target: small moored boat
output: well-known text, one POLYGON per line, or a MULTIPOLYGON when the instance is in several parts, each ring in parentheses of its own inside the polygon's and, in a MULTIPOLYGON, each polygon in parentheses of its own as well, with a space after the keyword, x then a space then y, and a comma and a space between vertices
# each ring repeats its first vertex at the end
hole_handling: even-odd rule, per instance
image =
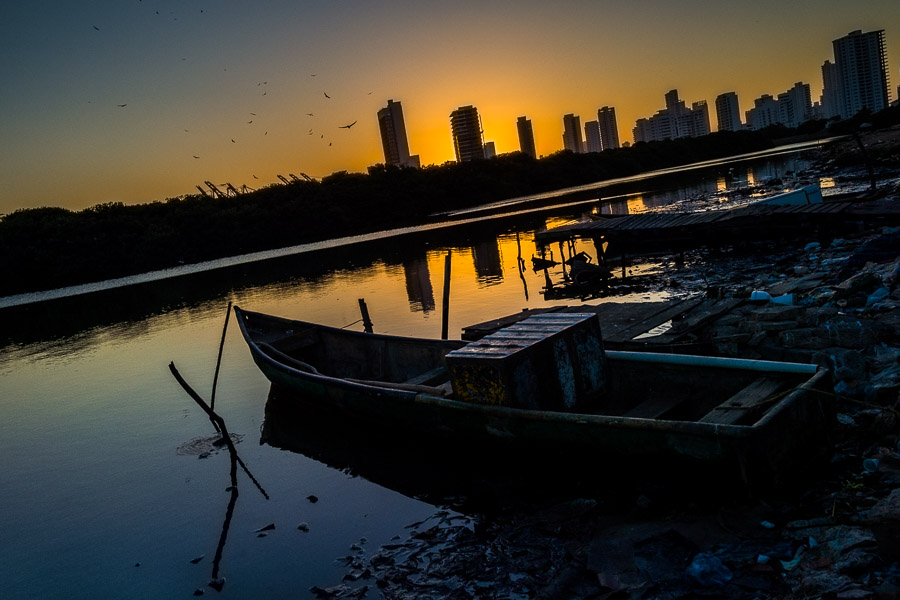
POLYGON ((475 447, 512 449, 570 462, 587 459, 600 466, 631 457, 729 472, 754 485, 779 483, 799 471, 809 471, 831 453, 833 412, 826 370, 807 364, 637 352, 603 351, 596 313, 538 314, 476 342, 423 339, 356 332, 234 308, 235 314, 254 361, 274 386, 288 390, 296 401, 323 407, 375 429, 408 431, 467 448, 475 447))

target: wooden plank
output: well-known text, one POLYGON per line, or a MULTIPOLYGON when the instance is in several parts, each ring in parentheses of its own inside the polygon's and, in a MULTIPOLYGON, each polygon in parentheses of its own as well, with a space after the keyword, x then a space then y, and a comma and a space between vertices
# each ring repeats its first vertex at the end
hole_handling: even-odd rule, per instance
POLYGON ((781 381, 765 377, 760 377, 702 417, 699 421, 705 423, 728 424, 736 424, 750 412, 758 408, 785 384, 781 381))
POLYGON ((653 343, 664 344, 673 343, 710 321, 735 308, 744 302, 744 300, 731 298, 720 300, 704 300, 701 305, 696 307, 686 314, 685 318, 674 332, 648 338, 646 341, 653 343))
POLYGON ((449 378, 448 370, 443 366, 439 366, 417 376, 407 379, 404 383, 411 385, 421 385, 428 384, 439 378, 449 378))
MULTIPOLYGON (((674 318, 691 310, 701 303, 703 299, 696 298, 679 301, 675 304, 653 314, 647 316, 640 321, 632 323, 623 329, 608 336, 604 335, 604 339, 607 339, 612 342, 625 342, 630 341, 635 337, 644 333, 674 318)), ((655 339, 656 335, 654 338, 648 338, 648 341, 655 339)))
POLYGON ((663 396, 646 400, 625 413, 623 416, 633 418, 658 419, 671 410, 683 402, 684 398, 676 398, 669 396, 663 396))

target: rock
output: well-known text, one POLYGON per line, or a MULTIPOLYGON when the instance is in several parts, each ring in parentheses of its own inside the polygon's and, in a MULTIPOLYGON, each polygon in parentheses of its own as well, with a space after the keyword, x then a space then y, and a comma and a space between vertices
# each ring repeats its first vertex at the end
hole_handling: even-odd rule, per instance
POLYGON ((776 304, 767 306, 754 310, 750 313, 749 318, 755 321, 779 321, 796 320, 804 309, 798 306, 794 306, 780 305, 776 304))
POLYGON ((866 362, 862 354, 856 350, 849 350, 841 348, 831 348, 826 350, 832 363, 834 381, 855 380, 863 380, 866 374, 866 362))
POLYGON ((785 347, 812 350, 822 350, 832 345, 827 335, 827 331, 817 328, 812 328, 808 327, 794 329, 780 332, 778 336, 779 343, 785 347))
POLYGON ((900 488, 893 490, 888 496, 878 501, 868 512, 865 519, 868 524, 894 528, 900 528, 900 488))

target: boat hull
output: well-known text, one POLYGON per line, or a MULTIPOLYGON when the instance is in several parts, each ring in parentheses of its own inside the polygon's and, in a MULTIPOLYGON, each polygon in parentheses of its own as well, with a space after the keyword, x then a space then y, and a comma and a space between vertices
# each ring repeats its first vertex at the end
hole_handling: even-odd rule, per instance
MULTIPOLYGON (((255 363, 272 384, 289 392, 294 401, 320 406, 392 435, 403 431, 425 434, 444 444, 456 444, 488 453, 493 449, 556 458, 564 462, 589 457, 604 463, 633 459, 687 462, 702 469, 725 470, 752 484, 779 484, 823 461, 831 452, 831 428, 834 418, 826 370, 812 370, 757 421, 749 425, 724 424, 671 419, 638 418, 621 415, 587 414, 522 409, 470 403, 416 391, 382 388, 298 369, 277 360, 255 343, 238 311, 239 319, 255 363)), ((640 362, 650 362, 655 370, 675 370, 678 357, 645 353, 607 352, 610 371, 628 372, 640 362)), ((737 369, 714 362, 718 369, 737 369)), ((697 357, 679 357, 691 361, 697 357)))

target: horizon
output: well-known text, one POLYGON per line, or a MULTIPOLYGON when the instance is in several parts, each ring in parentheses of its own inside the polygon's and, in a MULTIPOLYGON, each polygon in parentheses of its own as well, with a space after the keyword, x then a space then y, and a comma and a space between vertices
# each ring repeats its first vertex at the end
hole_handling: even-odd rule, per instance
POLYGON ((45 205, 80 210, 107 202, 141 204, 194 193, 206 181, 256 189, 279 182, 277 175, 306 173, 318 179, 338 171, 359 172, 384 160, 376 114, 391 99, 402 104, 410 153, 419 155, 423 166, 455 161, 448 115, 459 106, 474 105, 482 119, 485 142, 494 142, 498 155, 518 150, 517 117, 531 119, 539 157, 562 150, 563 114, 578 114, 582 124, 595 119, 600 106, 615 108, 620 142, 631 142, 634 122, 664 108, 664 93, 675 88, 688 106, 703 99, 709 104, 712 130, 716 131, 715 96, 732 90, 738 95, 742 120, 756 97, 779 94, 799 82, 809 84, 814 103, 822 91, 821 65, 833 58, 832 41, 855 31, 885 30, 890 99, 897 99, 900 17, 894 0, 868 0, 865 12, 847 2, 795 2, 786 7, 772 0, 752 4, 690 0, 674 5, 657 0, 597 3, 575 0, 553 4, 396 2, 382 8, 355 0, 298 5, 277 0, 260 9, 227 0, 209 8, 199 1, 106 0, 84 7, 31 4, 10 8, 0 65, 3 87, 0 214, 45 205))

